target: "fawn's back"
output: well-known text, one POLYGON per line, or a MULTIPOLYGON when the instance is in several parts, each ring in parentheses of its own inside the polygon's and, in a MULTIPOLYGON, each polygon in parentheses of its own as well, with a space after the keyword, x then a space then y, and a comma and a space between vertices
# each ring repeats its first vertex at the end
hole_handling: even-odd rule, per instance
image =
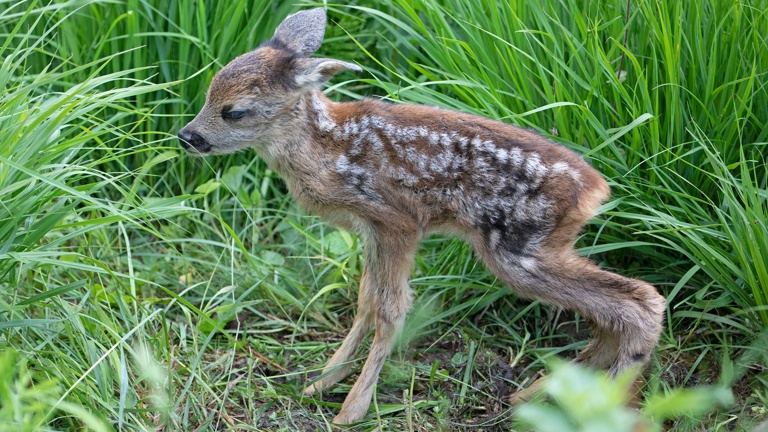
POLYGON ((389 104, 370 100, 337 104, 329 101, 319 91, 307 95, 305 129, 311 134, 281 167, 284 176, 288 178, 292 193, 303 205, 314 211, 338 219, 348 212, 363 220, 390 223, 395 219, 407 219, 423 231, 444 230, 465 236, 480 233, 486 242, 523 255, 529 253, 562 223, 568 223, 570 215, 581 221, 592 216, 597 204, 608 196, 607 184, 598 173, 574 153, 532 132, 476 116, 424 106, 389 104))

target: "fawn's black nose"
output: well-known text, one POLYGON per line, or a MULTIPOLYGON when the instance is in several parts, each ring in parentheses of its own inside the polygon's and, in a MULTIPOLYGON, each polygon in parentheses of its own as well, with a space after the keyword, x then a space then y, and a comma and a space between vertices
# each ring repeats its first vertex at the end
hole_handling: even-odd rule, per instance
POLYGON ((181 146, 187 150, 195 149, 199 152, 204 153, 210 151, 211 147, 203 137, 197 133, 193 131, 186 131, 184 128, 179 131, 178 136, 181 146))

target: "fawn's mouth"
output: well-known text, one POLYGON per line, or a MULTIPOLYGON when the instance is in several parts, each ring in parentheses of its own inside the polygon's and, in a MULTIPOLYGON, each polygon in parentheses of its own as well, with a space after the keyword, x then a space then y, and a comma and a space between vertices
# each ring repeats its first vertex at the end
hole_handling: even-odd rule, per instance
POLYGON ((187 152, 189 154, 193 156, 205 156, 209 155, 212 151, 212 146, 208 142, 195 146, 183 139, 179 139, 180 144, 187 152))
POLYGON ((201 148, 189 146, 190 147, 185 147, 185 149, 189 155, 201 157, 210 155, 212 152, 212 146, 208 145, 205 146, 201 148))

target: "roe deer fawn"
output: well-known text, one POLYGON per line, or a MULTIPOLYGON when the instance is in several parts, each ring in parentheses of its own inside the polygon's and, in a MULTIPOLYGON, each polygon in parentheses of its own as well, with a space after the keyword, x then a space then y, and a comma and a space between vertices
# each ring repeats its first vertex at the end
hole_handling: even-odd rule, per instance
POLYGON ((578 312, 591 322, 594 337, 575 360, 617 374, 629 366, 645 364, 660 335, 665 302, 652 285, 602 270, 576 253, 573 244, 580 230, 610 193, 603 177, 579 156, 533 132, 477 116, 425 106, 390 104, 373 100, 333 103, 320 90, 324 82, 341 70, 362 71, 357 65, 334 59, 310 58, 323 41, 326 22, 325 10, 319 8, 292 14, 277 28, 274 37, 255 50, 234 59, 213 77, 204 107, 178 134, 181 144, 194 156, 225 154, 251 147, 284 179, 294 199, 308 211, 341 228, 357 232, 363 240, 366 259, 359 289, 358 311, 348 335, 323 370, 323 376, 303 391, 308 396, 343 379, 350 370, 349 361, 368 332, 376 327, 369 356, 333 423, 351 423, 365 416, 383 363, 392 349, 413 299, 408 283, 414 253, 421 238, 434 231, 458 235, 470 243, 490 270, 520 295, 578 312))

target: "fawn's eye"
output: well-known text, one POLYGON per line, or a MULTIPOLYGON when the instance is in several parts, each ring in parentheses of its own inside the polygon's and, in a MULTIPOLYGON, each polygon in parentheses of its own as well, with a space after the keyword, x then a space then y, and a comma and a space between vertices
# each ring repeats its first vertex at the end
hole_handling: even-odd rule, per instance
POLYGON ((226 120, 235 120, 243 118, 247 114, 247 110, 234 110, 230 111, 226 110, 222 112, 222 118, 226 120))

